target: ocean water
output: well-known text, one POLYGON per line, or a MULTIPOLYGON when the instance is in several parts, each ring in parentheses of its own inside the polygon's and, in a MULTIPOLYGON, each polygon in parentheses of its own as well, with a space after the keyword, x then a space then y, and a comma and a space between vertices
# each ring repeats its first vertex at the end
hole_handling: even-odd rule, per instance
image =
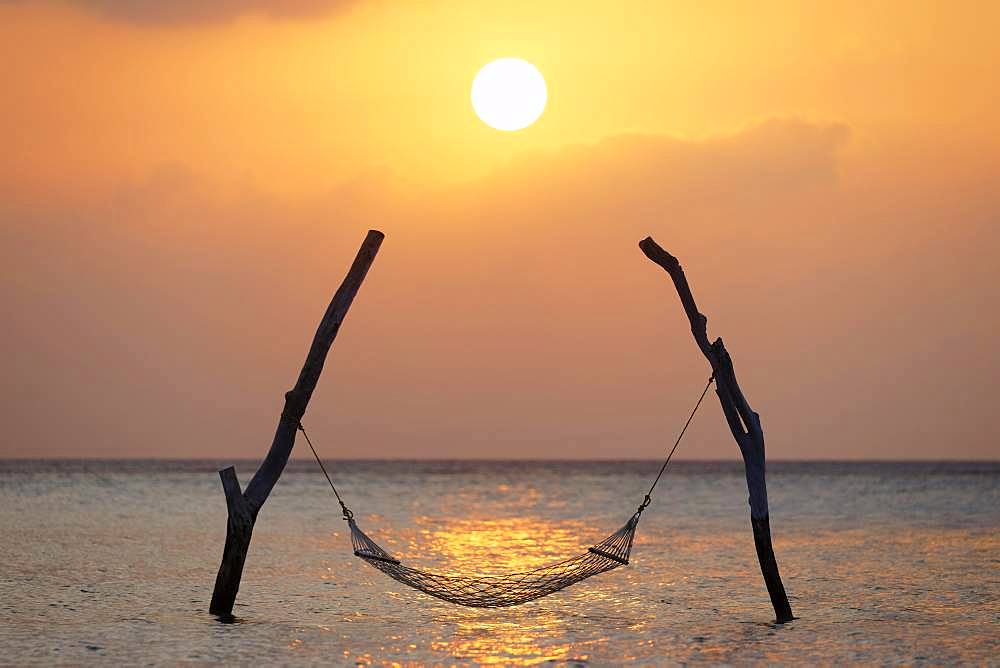
MULTIPOLYGON (((293 461, 258 518, 233 624, 220 623, 206 612, 225 536, 225 503, 216 470, 229 462, 123 461, 0 461, 0 664, 183 663, 467 664, 472 663, 573 665, 710 663, 1000 663, 1000 463, 770 463, 769 488, 775 551, 797 620, 776 626, 755 558, 740 464, 679 462, 671 468, 642 518, 630 564, 524 606, 497 610, 459 608, 404 587, 355 558, 332 494, 313 463, 293 461)), ((331 462, 332 473, 365 531, 408 563, 445 572, 483 573, 519 570, 574 555, 617 528, 628 518, 658 466, 657 462, 331 462)), ((256 465, 240 461, 236 468, 244 485, 256 465)))

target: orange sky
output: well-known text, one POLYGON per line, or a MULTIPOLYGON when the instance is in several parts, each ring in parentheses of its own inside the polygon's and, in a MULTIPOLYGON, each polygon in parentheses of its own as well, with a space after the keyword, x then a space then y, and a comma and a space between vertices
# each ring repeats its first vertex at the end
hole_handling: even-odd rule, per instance
MULTIPOLYGON (((688 410, 707 375, 667 277, 640 254, 635 243, 648 233, 681 258, 713 335, 724 335, 748 395, 763 418, 771 458, 998 458, 1000 449, 988 418, 999 399, 1000 353, 993 347, 1000 303, 1000 116, 997 112, 1000 10, 987 3, 740 3, 432 2, 227 0, 209 5, 195 1, 25 0, 0 3, 0 257, 5 355, 2 403, 8 428, 0 456, 256 457, 262 454, 317 321, 368 227, 383 229, 388 238, 342 332, 306 420, 331 456, 399 457, 657 457, 688 410), (477 120, 467 99, 472 78, 483 63, 506 55, 535 62, 548 81, 549 106, 537 125, 518 133, 498 133, 477 120)), ((698 459, 737 456, 716 403, 698 417, 681 455, 698 459)))

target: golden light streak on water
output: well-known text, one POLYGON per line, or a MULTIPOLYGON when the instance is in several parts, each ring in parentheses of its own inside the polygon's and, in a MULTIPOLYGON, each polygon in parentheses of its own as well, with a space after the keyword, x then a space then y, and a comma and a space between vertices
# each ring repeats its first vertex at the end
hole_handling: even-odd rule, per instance
POLYGON ((509 518, 494 520, 485 519, 473 520, 458 518, 435 522, 429 518, 421 518, 421 522, 427 526, 422 537, 427 539, 421 551, 436 555, 451 573, 497 574, 529 570, 574 556, 585 550, 592 543, 583 544, 589 530, 582 523, 569 521, 555 522, 535 516, 509 518))

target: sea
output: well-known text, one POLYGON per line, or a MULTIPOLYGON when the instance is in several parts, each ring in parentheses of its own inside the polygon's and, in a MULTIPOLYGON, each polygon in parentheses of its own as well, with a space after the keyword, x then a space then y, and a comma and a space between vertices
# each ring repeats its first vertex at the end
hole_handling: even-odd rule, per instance
MULTIPOLYGON (((233 620, 220 621, 207 612, 225 538, 226 506, 217 470, 232 463, 245 486, 257 463, 220 461, 0 460, 0 665, 154 664, 503 665, 844 664, 1000 664, 1000 462, 769 462, 768 479, 774 549, 796 620, 777 625, 756 560, 741 462, 673 462, 640 521, 630 563, 534 602, 505 609, 463 608, 428 596, 390 579, 352 554, 348 530, 326 481, 314 462, 292 460, 257 520, 233 620)), ((362 529, 406 564, 445 574, 484 575, 523 570, 572 557, 620 527, 633 512, 660 463, 639 461, 331 461, 327 466, 362 529)))

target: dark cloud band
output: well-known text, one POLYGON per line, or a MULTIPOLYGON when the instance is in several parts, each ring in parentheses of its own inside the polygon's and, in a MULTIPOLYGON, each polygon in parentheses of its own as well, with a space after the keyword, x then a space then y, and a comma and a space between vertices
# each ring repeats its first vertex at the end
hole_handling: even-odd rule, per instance
POLYGON ((182 25, 227 22, 244 15, 256 14, 278 19, 307 19, 324 17, 353 4, 355 0, 65 0, 71 4, 116 20, 142 25, 182 25))

